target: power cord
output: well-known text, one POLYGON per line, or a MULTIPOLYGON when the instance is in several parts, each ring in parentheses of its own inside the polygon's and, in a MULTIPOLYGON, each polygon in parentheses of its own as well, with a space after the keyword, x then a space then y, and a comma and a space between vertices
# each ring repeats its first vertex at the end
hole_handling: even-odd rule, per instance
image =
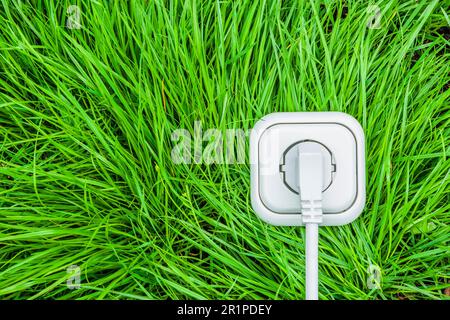
POLYGON ((317 144, 310 144, 302 148, 298 148, 298 178, 302 220, 306 227, 306 267, 306 300, 318 300, 318 228, 323 219, 322 204, 323 176, 323 161, 321 151, 317 144))

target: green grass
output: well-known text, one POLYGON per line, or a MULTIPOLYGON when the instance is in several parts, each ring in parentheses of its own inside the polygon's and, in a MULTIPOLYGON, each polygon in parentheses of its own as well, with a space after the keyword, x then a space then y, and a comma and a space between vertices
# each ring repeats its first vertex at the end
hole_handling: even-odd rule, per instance
POLYGON ((450 286, 449 248, 450 134, 450 41, 445 31, 450 25, 450 1, 378 1, 382 14, 381 29, 367 28, 367 1, 348 1, 258 1, 99 1, 12 1, 0 1, 0 297, 4 299, 102 299, 218 298, 223 299, 304 299, 304 228, 272 227, 259 220, 251 208, 249 196, 249 164, 177 165, 171 161, 171 133, 181 127, 193 132, 194 122, 200 120, 204 129, 251 128, 260 117, 275 111, 344 111, 357 118, 365 130, 367 150, 367 202, 363 214, 349 226, 320 228, 320 299, 449 299, 444 290, 450 286), (68 29, 66 8, 71 4, 79 4, 82 29, 68 29), (368 268, 372 263, 382 270, 381 290, 367 288, 368 268), (70 264, 81 268, 81 289, 69 290, 66 284, 70 264))

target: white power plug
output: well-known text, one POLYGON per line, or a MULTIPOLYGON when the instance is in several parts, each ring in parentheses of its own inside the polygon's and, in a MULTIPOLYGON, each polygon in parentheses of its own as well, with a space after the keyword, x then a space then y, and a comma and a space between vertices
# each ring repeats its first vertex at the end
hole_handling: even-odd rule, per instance
POLYGON ((251 133, 250 142, 251 184, 251 200, 253 208, 260 218, 271 224, 297 226, 306 225, 307 242, 306 247, 306 299, 318 299, 317 285, 318 277, 317 256, 318 226, 342 225, 351 222, 359 216, 363 209, 365 201, 365 151, 363 130, 357 120, 347 114, 338 112, 295 112, 269 114, 256 123, 251 133))

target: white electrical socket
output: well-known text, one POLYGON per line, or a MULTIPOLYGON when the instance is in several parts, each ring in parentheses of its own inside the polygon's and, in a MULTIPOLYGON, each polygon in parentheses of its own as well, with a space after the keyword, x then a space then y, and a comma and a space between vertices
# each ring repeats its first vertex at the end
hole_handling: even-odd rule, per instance
POLYGON ((320 225, 341 225, 351 222, 359 216, 363 209, 365 201, 365 157, 364 134, 360 125, 356 119, 347 114, 339 112, 291 112, 289 113, 273 113, 266 116, 256 123, 251 133, 250 140, 251 186, 251 199, 253 208, 260 218, 269 223, 275 225, 298 226, 303 225, 301 214, 298 181, 298 148, 306 148, 313 143, 317 150, 321 150, 323 162, 323 191, 322 195, 323 221, 320 225))

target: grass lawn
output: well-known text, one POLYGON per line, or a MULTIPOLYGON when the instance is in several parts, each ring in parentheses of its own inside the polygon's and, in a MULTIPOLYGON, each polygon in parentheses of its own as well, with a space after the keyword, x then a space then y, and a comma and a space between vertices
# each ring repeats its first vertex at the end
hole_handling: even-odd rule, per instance
POLYGON ((320 299, 449 299, 450 293, 450 160, 450 1, 379 1, 371 8, 366 1, 264 1, 65 1, 1 1, 0 8, 0 299, 163 299, 167 298, 208 299, 304 299, 304 228, 269 226, 257 218, 250 205, 248 157, 242 164, 177 164, 172 161, 173 131, 184 128, 193 134, 196 121, 206 128, 249 130, 264 115, 278 111, 344 111, 358 119, 366 134, 367 198, 364 213, 351 225, 321 228, 319 246, 320 299), (80 271, 80 289, 69 288, 80 271), (380 271, 380 286, 371 285, 380 271))

